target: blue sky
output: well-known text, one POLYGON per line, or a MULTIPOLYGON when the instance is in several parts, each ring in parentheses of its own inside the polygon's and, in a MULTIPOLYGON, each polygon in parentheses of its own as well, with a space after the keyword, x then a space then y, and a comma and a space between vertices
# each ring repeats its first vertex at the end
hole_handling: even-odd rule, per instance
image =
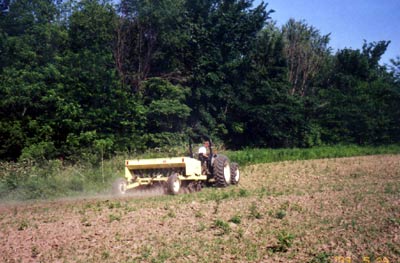
MULTIPOLYGON (((265 0, 268 4, 267 9, 274 9, 276 12, 271 15, 272 19, 276 21, 278 26, 286 23, 290 17, 299 20, 304 20, 309 24, 320 30, 321 34, 326 34, 331 33, 331 38, 330 45, 334 51, 347 47, 355 49, 361 49, 364 39, 370 42, 384 40, 391 40, 391 43, 381 61, 381 63, 389 63, 390 59, 400 55, 400 0, 350 0, 346 1, 342 0, 265 0)), ((262 0, 255 0, 255 4, 260 3, 262 0)))

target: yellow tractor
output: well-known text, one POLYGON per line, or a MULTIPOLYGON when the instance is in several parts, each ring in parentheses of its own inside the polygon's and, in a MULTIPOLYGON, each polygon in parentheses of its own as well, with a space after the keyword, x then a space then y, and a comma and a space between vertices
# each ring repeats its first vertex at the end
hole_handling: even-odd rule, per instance
POLYGON ((153 159, 147 159, 125 160, 125 177, 117 179, 113 185, 113 193, 117 195, 123 195, 130 189, 155 185, 161 185, 166 193, 174 195, 185 192, 189 192, 200 191, 203 186, 210 186, 225 187, 231 184, 238 184, 240 179, 240 174, 238 164, 230 162, 226 155, 214 154, 211 140, 207 138, 205 146, 195 159, 190 142, 190 157, 157 158, 153 159))

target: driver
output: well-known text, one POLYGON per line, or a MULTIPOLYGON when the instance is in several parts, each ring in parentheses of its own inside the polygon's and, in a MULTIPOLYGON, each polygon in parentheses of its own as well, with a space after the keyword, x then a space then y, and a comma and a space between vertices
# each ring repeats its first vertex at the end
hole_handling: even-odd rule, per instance
POLYGON ((203 146, 200 147, 198 151, 200 159, 206 159, 208 158, 207 149, 208 147, 209 149, 209 141, 205 141, 203 146))
POLYGON ((209 145, 210 145, 209 141, 204 141, 203 146, 200 147, 198 151, 199 155, 199 159, 201 162, 202 170, 202 174, 206 174, 208 169, 207 170, 207 165, 209 154, 208 156, 207 149, 209 149, 209 145))

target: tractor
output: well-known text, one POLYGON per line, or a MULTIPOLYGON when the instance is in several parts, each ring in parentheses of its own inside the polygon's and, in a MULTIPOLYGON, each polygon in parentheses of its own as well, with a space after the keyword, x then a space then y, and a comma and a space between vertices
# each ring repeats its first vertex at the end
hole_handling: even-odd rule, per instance
POLYGON ((113 194, 118 195, 124 195, 128 190, 136 188, 158 185, 162 187, 166 193, 174 195, 181 193, 199 191, 205 186, 225 187, 231 185, 235 185, 239 183, 240 177, 239 167, 237 163, 231 163, 227 156, 213 152, 213 145, 211 140, 208 136, 204 141, 204 147, 198 154, 194 154, 192 148, 192 142, 189 143, 189 157, 156 158, 152 159, 139 159, 125 160, 125 177, 117 179, 113 185, 113 194))

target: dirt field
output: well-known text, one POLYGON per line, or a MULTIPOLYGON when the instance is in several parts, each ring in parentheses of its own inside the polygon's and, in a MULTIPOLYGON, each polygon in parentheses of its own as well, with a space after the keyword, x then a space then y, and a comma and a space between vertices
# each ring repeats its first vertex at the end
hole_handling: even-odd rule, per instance
POLYGON ((376 156, 276 163, 250 166, 243 169, 240 186, 223 189, 205 189, 199 193, 174 196, 134 196, 118 199, 108 197, 16 204, 0 204, 0 262, 396 262, 400 262, 400 155, 392 156, 376 156))

